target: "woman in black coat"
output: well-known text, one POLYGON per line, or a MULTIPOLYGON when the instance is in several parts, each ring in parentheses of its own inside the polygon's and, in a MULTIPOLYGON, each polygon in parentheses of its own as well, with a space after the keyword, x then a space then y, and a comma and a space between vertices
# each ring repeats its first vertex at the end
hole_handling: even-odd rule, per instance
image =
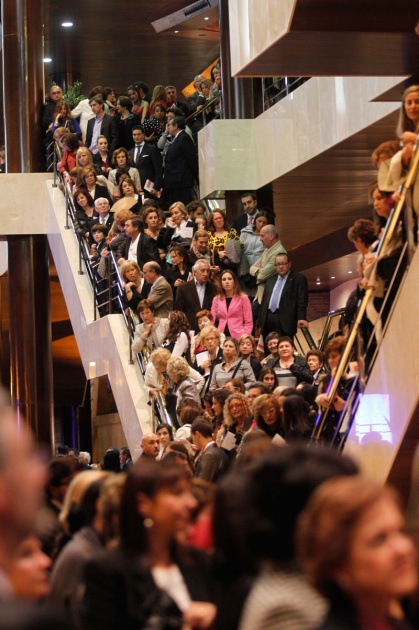
MULTIPOLYGON (((215 615, 215 608, 211 603, 211 586, 207 555, 182 544, 191 522, 191 514, 198 504, 190 489, 190 482, 186 469, 176 464, 158 462, 144 453, 130 470, 121 496, 120 523, 120 546, 104 554, 88 565, 86 572, 86 589, 82 607, 82 629, 87 630, 112 630, 119 628, 130 630, 145 628, 181 628, 184 624, 205 629, 212 625, 215 615)), ((142 444, 146 450, 146 435, 142 444)))

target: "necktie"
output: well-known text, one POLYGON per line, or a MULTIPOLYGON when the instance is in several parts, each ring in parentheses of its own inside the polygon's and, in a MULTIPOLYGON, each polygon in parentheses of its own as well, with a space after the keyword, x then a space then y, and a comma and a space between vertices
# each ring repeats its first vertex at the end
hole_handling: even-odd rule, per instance
POLYGON ((139 156, 141 152, 141 146, 140 144, 136 144, 135 146, 134 157, 134 163, 137 163, 139 156))
POLYGON ((249 216, 248 221, 248 226, 252 226, 253 224, 253 216, 249 216))
POLYGON ((279 307, 279 301, 284 279, 280 276, 279 275, 273 291, 269 305, 269 309, 271 312, 275 312, 279 307))

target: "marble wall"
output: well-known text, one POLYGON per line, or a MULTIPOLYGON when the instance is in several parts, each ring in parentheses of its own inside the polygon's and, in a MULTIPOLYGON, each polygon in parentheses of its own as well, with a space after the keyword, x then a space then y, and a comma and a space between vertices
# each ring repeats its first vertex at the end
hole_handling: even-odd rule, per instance
POLYGON ((233 76, 238 75, 242 69, 256 57, 269 48, 288 31, 292 17, 296 0, 229 0, 231 66, 233 76))
POLYGON ((417 405, 419 394, 419 337, 417 333, 417 315, 419 308, 419 296, 417 290, 419 279, 419 249, 414 256, 407 274, 401 286, 401 292, 383 339, 378 356, 369 379, 346 444, 345 451, 357 459, 365 472, 381 482, 386 480, 417 405))
POLYGON ((400 77, 314 77, 254 120, 214 120, 199 132, 199 164, 201 197, 210 196, 215 190, 232 190, 257 189, 271 182, 376 122, 399 108, 399 102, 378 102, 373 100, 402 81, 400 77))

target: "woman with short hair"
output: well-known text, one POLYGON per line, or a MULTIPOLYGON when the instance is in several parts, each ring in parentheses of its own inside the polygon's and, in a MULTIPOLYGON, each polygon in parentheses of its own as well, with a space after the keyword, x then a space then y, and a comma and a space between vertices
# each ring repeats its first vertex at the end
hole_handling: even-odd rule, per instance
POLYGON ((192 400, 198 404, 201 405, 200 393, 196 385, 190 377, 189 378, 190 367, 185 358, 178 356, 171 356, 167 363, 167 374, 168 376, 174 384, 173 394, 177 396, 176 411, 184 400, 192 400))
POLYGON ((141 122, 141 118, 138 114, 133 112, 133 101, 127 96, 122 95, 117 100, 117 112, 115 115, 115 120, 117 124, 119 143, 120 147, 123 147, 128 150, 134 147, 135 144, 132 135, 132 131, 133 127, 139 125, 141 122))
POLYGON ((188 249, 190 248, 194 230, 195 230, 195 225, 188 217, 188 212, 185 206, 182 202, 175 202, 169 207, 170 219, 167 220, 165 228, 162 229, 159 235, 158 243, 160 248, 167 250, 176 245, 180 245, 188 249))
POLYGON ((162 318, 158 318, 154 316, 155 307, 150 300, 144 299, 139 302, 137 307, 137 311, 142 321, 135 329, 134 338, 132 345, 132 350, 137 353, 141 352, 146 344, 150 351, 162 346, 167 334, 168 319, 162 318))

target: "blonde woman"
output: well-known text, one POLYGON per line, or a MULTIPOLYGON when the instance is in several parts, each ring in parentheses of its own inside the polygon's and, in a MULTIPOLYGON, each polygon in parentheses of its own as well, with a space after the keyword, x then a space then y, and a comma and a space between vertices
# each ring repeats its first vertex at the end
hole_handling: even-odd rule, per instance
MULTIPOLYGON (((151 396, 155 395, 157 392, 164 391, 164 375, 166 372, 168 361, 172 356, 169 350, 162 348, 158 348, 151 353, 149 362, 148 362, 144 379, 145 387, 151 396)), ((199 391, 204 383, 204 378, 195 370, 190 367, 189 368, 188 376, 195 384, 199 391)))
POLYGON ((181 202, 175 202, 169 207, 170 217, 166 223, 166 227, 161 230, 158 242, 160 247, 167 250, 176 245, 181 245, 188 249, 190 248, 194 232, 197 226, 194 222, 189 219, 189 215, 185 205, 181 202))
POLYGON ((176 410, 178 410, 183 400, 192 400, 200 405, 201 403, 199 392, 199 390, 193 381, 189 376, 190 367, 186 360, 182 357, 172 357, 167 361, 167 374, 174 384, 174 388, 173 392, 177 397, 176 410))

